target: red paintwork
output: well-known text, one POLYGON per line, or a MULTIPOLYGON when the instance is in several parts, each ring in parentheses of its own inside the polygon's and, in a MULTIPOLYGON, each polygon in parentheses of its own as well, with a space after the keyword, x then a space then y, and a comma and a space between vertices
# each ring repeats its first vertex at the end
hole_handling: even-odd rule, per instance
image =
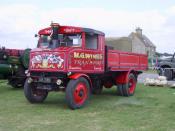
MULTIPOLYGON (((83 33, 82 28, 78 27, 68 26, 60 26, 59 31, 60 34, 67 34, 71 33, 69 34, 76 33, 74 34, 78 33, 82 33, 82 31, 83 33)), ((43 29, 38 32, 39 35, 50 35, 52 31, 51 32, 51 27, 50 27, 43 29)))
POLYGON ((148 66, 148 64, 147 55, 141 54, 132 53, 119 51, 117 50, 109 50, 107 55, 108 59, 107 61, 108 63, 108 68, 112 71, 128 71, 132 69, 136 71, 146 70, 148 66))
POLYGON ((8 56, 17 56, 17 57, 21 55, 24 51, 25 50, 15 49, 0 49, 0 51, 5 51, 6 52, 8 56))
POLYGON ((85 50, 80 49, 76 49, 69 52, 68 68, 68 71, 73 72, 71 71, 82 72, 87 72, 91 73, 95 71, 96 72, 104 72, 104 60, 102 59, 94 59, 93 56, 96 56, 103 55, 103 52, 101 51, 95 50, 91 50, 83 49, 85 50), (77 55, 77 58, 73 57, 76 55, 77 55), (78 58, 79 57, 81 58, 78 58))
POLYGON ((30 54, 30 70, 33 71, 41 71, 41 70, 45 72, 55 72, 59 70, 63 70, 64 72, 65 68, 65 61, 64 63, 65 57, 65 53, 63 52, 54 51, 54 52, 50 50, 43 51, 43 50, 41 51, 34 51, 33 53, 33 50, 30 54), (60 64, 61 63, 53 63, 50 59, 49 61, 46 57, 46 53, 48 55, 53 55, 58 56, 64 61, 60 64), (41 56, 43 59, 40 61, 34 60, 35 58, 36 60, 36 56, 41 56))
POLYGON ((77 79, 81 77, 83 77, 87 79, 89 82, 91 88, 92 86, 92 82, 88 75, 87 75, 83 73, 76 73, 74 74, 69 76, 68 78, 71 79, 77 79))
POLYGON ((128 82, 128 76, 130 72, 131 71, 120 71, 116 77, 116 83, 119 84, 124 84, 128 82))
MULTIPOLYGON (((101 74, 101 76, 105 75, 107 71, 111 71, 115 73, 117 72, 116 80, 115 78, 116 83, 120 83, 122 84, 128 82, 128 74, 132 71, 136 71, 134 72, 145 70, 148 68, 148 64, 147 55, 132 53, 119 51, 117 50, 108 50, 106 54, 105 51, 105 42, 104 44, 105 39, 104 35, 98 35, 98 49, 87 49, 85 45, 85 33, 82 28, 78 27, 66 26, 60 26, 59 29, 59 33, 64 34, 70 33, 73 34, 81 34, 82 36, 82 46, 80 47, 59 47, 55 49, 40 49, 38 48, 31 51, 30 56, 30 65, 29 69, 30 71, 51 72, 61 72, 65 73, 72 72, 72 74, 76 74, 77 75, 69 76, 69 78, 73 79, 78 78, 82 76, 87 76, 90 74, 101 74), (44 54, 53 55, 56 57, 58 57, 63 60, 61 66, 58 66, 59 63, 54 63, 53 64, 51 60, 48 60, 44 67, 43 60, 34 64, 32 64, 32 60, 38 55, 46 55, 44 54)), ((51 33, 51 28, 49 27, 50 28, 46 28, 39 31, 39 35, 50 35, 51 33)))
POLYGON ((76 73, 74 74, 69 76, 70 79, 76 79, 80 77, 85 77, 89 79, 90 79, 88 75, 80 73, 76 73))
POLYGON ((114 85, 113 84, 111 81, 107 81, 107 82, 103 84, 105 88, 110 88, 114 85))
POLYGON ((73 97, 75 98, 73 98, 75 103, 79 105, 83 104, 85 100, 86 100, 88 96, 88 92, 87 88, 85 84, 81 82, 80 84, 79 82, 75 89, 73 93, 73 97))
MULTIPOLYGON (((30 65, 29 67, 30 71, 40 71, 51 72, 49 71, 55 72, 59 72, 57 71, 64 72, 69 72, 94 73, 94 72, 99 73, 104 73, 104 50, 104 37, 102 36, 98 36, 99 44, 98 50, 94 50, 86 49, 85 46, 85 35, 86 34, 82 33, 82 47, 59 47, 55 49, 44 49, 36 48, 38 49, 33 49, 30 54, 30 65), (36 66, 32 66, 32 58, 38 55, 42 55, 43 54, 55 54, 63 59, 64 59, 63 65, 65 65, 61 68, 36 68, 36 66), (76 55, 77 57, 75 57, 76 55), (94 57, 95 55, 95 59, 94 57), (77 55, 78 53, 78 56, 77 55)), ((38 64, 42 64, 41 62, 38 64)))

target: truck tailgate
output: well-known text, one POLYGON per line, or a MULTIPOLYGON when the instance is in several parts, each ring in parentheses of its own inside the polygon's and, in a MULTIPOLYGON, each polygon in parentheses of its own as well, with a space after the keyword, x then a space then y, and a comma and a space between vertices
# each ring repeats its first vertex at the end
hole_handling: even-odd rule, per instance
POLYGON ((131 53, 127 52, 123 52, 115 50, 108 50, 107 55, 107 66, 109 70, 114 71, 123 70, 121 71, 126 70, 128 70, 132 69, 137 70, 146 70, 148 67, 148 60, 147 55, 141 54, 131 53))

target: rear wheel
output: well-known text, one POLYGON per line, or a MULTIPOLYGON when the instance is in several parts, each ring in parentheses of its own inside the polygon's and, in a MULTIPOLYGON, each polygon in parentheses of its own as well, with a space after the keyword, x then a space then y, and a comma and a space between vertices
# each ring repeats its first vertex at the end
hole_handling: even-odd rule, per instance
POLYGON ((128 81, 125 85, 124 83, 122 88, 123 96, 130 96, 134 95, 135 90, 137 81, 135 75, 131 73, 130 75, 129 73, 128 81))
POLYGON ((48 91, 44 90, 38 89, 37 88, 33 83, 28 83, 28 79, 27 78, 24 86, 24 92, 25 96, 30 103, 41 103, 46 99, 48 95, 48 91))
POLYGON ((66 91, 66 99, 68 106, 72 109, 77 109, 82 107, 85 106, 89 98, 90 94, 90 87, 88 82, 85 78, 81 77, 75 80, 70 80, 67 86, 66 91))
POLYGON ((117 95, 122 96, 123 96, 123 84, 118 84, 117 87, 117 95))
POLYGON ((20 78, 22 79, 18 78, 20 79, 14 78, 12 79, 8 79, 8 84, 12 86, 14 88, 20 88, 24 86, 25 80, 26 79, 20 78))

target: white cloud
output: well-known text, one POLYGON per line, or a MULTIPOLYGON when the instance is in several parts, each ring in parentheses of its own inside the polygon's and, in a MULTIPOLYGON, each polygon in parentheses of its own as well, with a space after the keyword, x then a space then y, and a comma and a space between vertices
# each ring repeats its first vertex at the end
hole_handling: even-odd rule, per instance
POLYGON ((84 9, 78 8, 80 9, 63 9, 47 12, 46 12, 42 18, 44 21, 53 20, 64 22, 64 23, 69 24, 93 27, 98 28, 105 30, 115 30, 122 29, 127 30, 137 26, 141 26, 146 28, 149 29, 159 29, 165 22, 165 18, 161 15, 160 15, 158 11, 137 12, 119 11, 112 11, 106 10, 99 8, 88 8, 84 9))
POLYGON ((33 34, 37 24, 35 20, 36 17, 35 12, 37 9, 35 6, 31 5, 26 5, 22 4, 20 5, 13 5, 5 6, 0 6, 0 20, 1 18, 0 25, 0 44, 1 46, 5 46, 9 48, 25 48, 30 46, 34 39, 33 38, 34 35, 33 34))
POLYGON ((175 10, 175 6, 162 13, 160 11, 154 10, 138 12, 125 11, 119 10, 106 10, 102 8, 67 8, 55 9, 43 10, 33 5, 11 5, 4 7, 0 6, 0 20, 1 18, 0 25, 0 37, 2 37, 0 40, 1 43, 5 42, 5 46, 12 48, 21 48, 30 47, 34 48, 36 44, 36 40, 33 37, 36 32, 40 29, 49 26, 51 21, 58 22, 64 25, 70 25, 77 26, 88 27, 100 30, 106 33, 107 36, 116 36, 118 37, 123 36, 127 36, 130 32, 134 31, 135 28, 139 26, 143 29, 145 35, 146 35, 156 44, 158 51, 165 52, 163 51, 169 52, 173 52, 172 48, 175 48, 173 44, 174 40, 173 41, 173 36, 175 28, 174 20, 175 10), (168 42, 170 46, 165 43, 168 42))
POLYGON ((0 12, 1 24, 5 26, 1 26, 1 29, 7 27, 5 28, 10 29, 10 31, 14 32, 18 31, 31 30, 35 25, 35 12, 37 9, 37 8, 31 5, 10 5, 5 7, 1 6, 0 7, 1 12, 0 10, 0 12))
POLYGON ((166 10, 166 13, 170 15, 175 15, 175 6, 174 6, 170 7, 170 8, 166 10))

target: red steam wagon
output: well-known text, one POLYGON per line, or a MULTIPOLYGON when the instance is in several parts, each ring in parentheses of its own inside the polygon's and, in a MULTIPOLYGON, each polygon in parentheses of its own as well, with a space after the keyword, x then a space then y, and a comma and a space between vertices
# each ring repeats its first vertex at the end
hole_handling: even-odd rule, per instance
POLYGON ((30 59, 29 68, 27 74, 27 78, 24 87, 24 93, 27 99, 31 103, 39 103, 44 101, 50 91, 65 91, 66 95, 66 101, 68 105, 71 109, 75 109, 83 107, 87 102, 91 93, 96 94, 101 94, 103 87, 110 88, 115 85, 117 86, 117 94, 121 96, 132 96, 135 90, 138 76, 142 71, 147 69, 148 67, 147 55, 118 51, 120 50, 114 50, 110 47, 105 45, 105 34, 99 31, 87 28, 74 27, 70 26, 62 26, 56 23, 52 23, 50 27, 43 29, 38 32, 38 38, 39 36, 38 44, 36 49, 31 50, 30 55, 30 59))

